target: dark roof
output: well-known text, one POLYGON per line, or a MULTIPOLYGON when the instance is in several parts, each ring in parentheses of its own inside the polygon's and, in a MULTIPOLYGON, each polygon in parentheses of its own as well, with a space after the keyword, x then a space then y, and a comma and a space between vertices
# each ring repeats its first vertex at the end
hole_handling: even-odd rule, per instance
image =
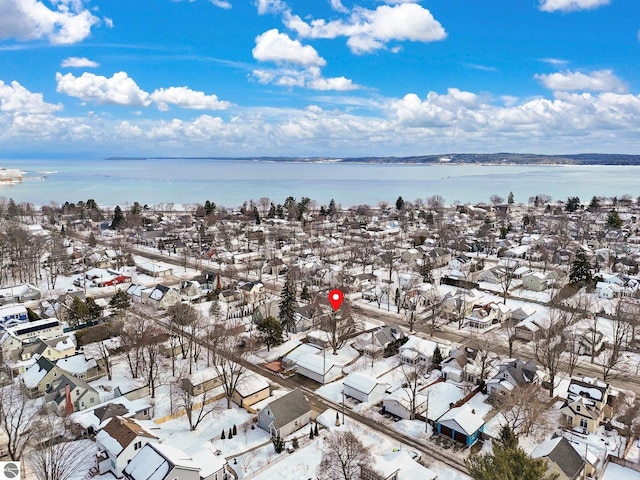
POLYGON ((537 370, 537 366, 531 361, 527 361, 525 364, 521 359, 517 359, 507 365, 506 369, 512 377, 517 382, 518 386, 522 386, 526 384, 531 383, 535 378, 537 370))
POLYGON ((139 436, 142 436, 150 438, 157 438, 139 425, 138 423, 131 419, 115 416, 102 428, 111 437, 119 443, 122 448, 125 448, 139 436))
POLYGON ((44 323, 40 325, 36 326, 29 326, 29 323, 23 326, 19 326, 13 329, 13 333, 17 336, 40 331, 49 328, 55 327, 60 325, 60 322, 56 319, 54 319, 50 322, 44 323))
POLYGON ((108 404, 97 408, 93 411, 94 415, 99 419, 100 423, 112 417, 125 415, 128 413, 128 409, 122 404, 108 403, 108 404))
POLYGON ((275 419, 274 424, 274 428, 278 429, 287 424, 295 420, 310 411, 310 405, 301 390, 296 389, 282 397, 269 403, 269 407, 275 419))
POLYGON ((556 446, 546 457, 556 463, 561 470, 566 474, 569 479, 576 479, 584 466, 584 461, 568 440, 563 436, 556 446))

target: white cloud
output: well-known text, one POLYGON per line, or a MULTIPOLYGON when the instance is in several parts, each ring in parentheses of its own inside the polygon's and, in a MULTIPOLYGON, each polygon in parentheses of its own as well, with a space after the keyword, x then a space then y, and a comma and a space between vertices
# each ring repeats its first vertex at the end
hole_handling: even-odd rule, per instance
POLYGON ((32 93, 15 80, 10 84, 6 84, 0 80, 0 112, 15 114, 42 114, 51 113, 62 109, 62 105, 58 104, 57 105, 45 102, 41 93, 32 93))
POLYGON ((69 57, 61 61, 61 68, 94 68, 100 65, 96 62, 91 60, 85 57, 69 57))
POLYGON ((611 0, 540 0, 540 10, 548 12, 561 11, 573 11, 594 9, 609 4, 611 0))
POLYGON ((212 4, 220 8, 227 9, 231 9, 232 7, 231 3, 225 0, 210 0, 212 4))
POLYGON ((84 7, 81 0, 56 0, 52 2, 55 9, 51 9, 41 1, 35 0, 0 0, 0 38, 14 38, 21 41, 39 39, 45 37, 53 44, 72 44, 80 42, 89 36, 92 27, 100 20, 84 7))
POLYGON ((336 11, 337 12, 344 13, 348 13, 348 9, 342 4, 341 0, 329 0, 332 9, 336 11))
POLYGON ((537 79, 548 89, 556 91, 610 91, 620 93, 626 91, 626 87, 623 82, 614 75, 611 70, 594 71, 589 74, 585 74, 581 72, 566 71, 549 74, 538 74, 534 76, 537 79))
POLYGON ((312 80, 308 83, 309 88, 316 90, 326 90, 343 91, 354 90, 360 88, 356 85, 351 80, 344 77, 334 77, 332 78, 319 78, 312 80))
POLYGON ((444 39, 447 35, 443 27, 433 16, 430 11, 415 3, 402 3, 391 6, 381 4, 374 11, 356 6, 347 20, 336 20, 328 22, 322 19, 306 22, 296 15, 286 12, 284 17, 285 25, 298 33, 301 37, 316 38, 336 38, 343 35, 348 38, 347 44, 354 53, 366 53, 383 48, 391 41, 402 41, 406 40, 424 42, 430 42, 444 39))
POLYGON ((548 64, 556 66, 565 65, 569 63, 567 60, 554 58, 542 58, 541 61, 548 64))
POLYGON ((282 12, 288 9, 287 4, 282 0, 257 0, 256 3, 259 15, 262 15, 272 13, 277 13, 282 12))
POLYGON ((59 73, 56 74, 57 87, 58 92, 90 102, 101 104, 114 104, 130 106, 148 106, 151 101, 148 93, 139 88, 135 81, 128 76, 126 72, 118 72, 109 78, 85 72, 79 78, 70 73, 63 75, 59 73))
POLYGON ((304 66, 324 66, 326 62, 311 45, 307 45, 303 46, 299 41, 290 39, 288 35, 281 33, 276 29, 272 29, 256 37, 255 41, 256 45, 252 51, 254 58, 259 61, 265 61, 277 63, 289 63, 304 66))
POLYGON ((104 17, 103 20, 106 26, 106 27, 110 29, 114 27, 114 23, 112 19, 107 17, 104 17))
POLYGON ((224 101, 220 101, 216 95, 206 95, 204 92, 191 90, 187 87, 170 87, 166 89, 156 89, 150 96, 151 100, 158 105, 159 109, 164 111, 168 109, 169 104, 175 105, 181 108, 201 110, 226 110, 232 105, 228 102, 224 101))

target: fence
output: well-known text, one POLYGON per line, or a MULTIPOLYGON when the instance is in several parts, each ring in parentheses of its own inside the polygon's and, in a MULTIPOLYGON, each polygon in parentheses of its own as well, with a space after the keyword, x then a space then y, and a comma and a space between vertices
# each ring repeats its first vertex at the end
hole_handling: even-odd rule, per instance
MULTIPOLYGON (((187 414, 186 409, 180 409, 172 414, 162 417, 155 419, 154 422, 159 425, 168 421, 178 418, 187 414)), ((217 395, 206 400, 204 403, 200 402, 192 406, 192 411, 195 411, 207 405, 212 403, 225 397, 225 393, 221 393, 217 395)))

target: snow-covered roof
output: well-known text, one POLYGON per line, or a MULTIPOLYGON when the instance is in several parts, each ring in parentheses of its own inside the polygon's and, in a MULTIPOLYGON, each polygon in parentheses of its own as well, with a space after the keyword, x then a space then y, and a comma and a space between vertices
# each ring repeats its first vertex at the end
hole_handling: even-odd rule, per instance
POLYGON ((456 431, 464 433, 468 436, 472 435, 484 425, 484 419, 469 406, 464 404, 463 406, 451 409, 442 416, 438 421, 438 423, 448 426, 456 431))
POLYGON ((464 398, 465 394, 460 388, 452 383, 446 382, 439 382, 420 393, 422 394, 428 394, 429 402, 427 416, 429 420, 436 420, 449 410, 451 405, 464 398))
POLYGON ((219 377, 218 372, 215 367, 207 367, 192 374, 189 378, 190 383, 195 386, 203 383, 209 380, 215 379, 219 377))
POLYGON ((84 354, 79 354, 67 357, 58 360, 56 363, 57 366, 73 374, 77 375, 85 373, 90 369, 96 367, 97 363, 95 359, 87 359, 84 354))
POLYGON ((296 363, 298 367, 301 367, 314 373, 322 375, 328 373, 332 368, 336 366, 331 360, 322 356, 318 355, 306 355, 299 358, 296 363))
POLYGON ((37 387, 40 382, 48 372, 43 363, 44 362, 37 362, 28 368, 22 375, 22 380, 26 388, 33 388, 37 387))
POLYGON ((363 373, 357 372, 352 372, 345 378, 343 384, 357 391, 369 394, 380 382, 375 378, 369 375, 363 373))
POLYGON ((261 376, 252 372, 248 371, 243 375, 241 380, 235 389, 237 393, 243 397, 246 397, 260 391, 264 390, 265 388, 269 388, 269 383, 261 376))

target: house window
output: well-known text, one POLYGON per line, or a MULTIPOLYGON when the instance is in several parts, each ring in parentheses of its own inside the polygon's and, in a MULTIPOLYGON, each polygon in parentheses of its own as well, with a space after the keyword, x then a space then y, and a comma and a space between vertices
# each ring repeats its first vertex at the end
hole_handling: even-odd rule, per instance
POLYGON ((137 450, 141 448, 142 447, 142 443, 143 442, 139 441, 134 444, 134 450, 137 450))
POLYGON ((588 423, 586 419, 582 418, 580 420, 580 427, 584 428, 588 428, 588 423))
POLYGON ((95 400, 92 396, 90 399, 90 403, 93 404, 95 400))
POLYGON ((580 405, 576 405, 576 412, 580 412, 581 411, 581 407, 580 405))
POLYGON ((76 395, 79 396, 80 394, 80 389, 76 389, 76 395))

